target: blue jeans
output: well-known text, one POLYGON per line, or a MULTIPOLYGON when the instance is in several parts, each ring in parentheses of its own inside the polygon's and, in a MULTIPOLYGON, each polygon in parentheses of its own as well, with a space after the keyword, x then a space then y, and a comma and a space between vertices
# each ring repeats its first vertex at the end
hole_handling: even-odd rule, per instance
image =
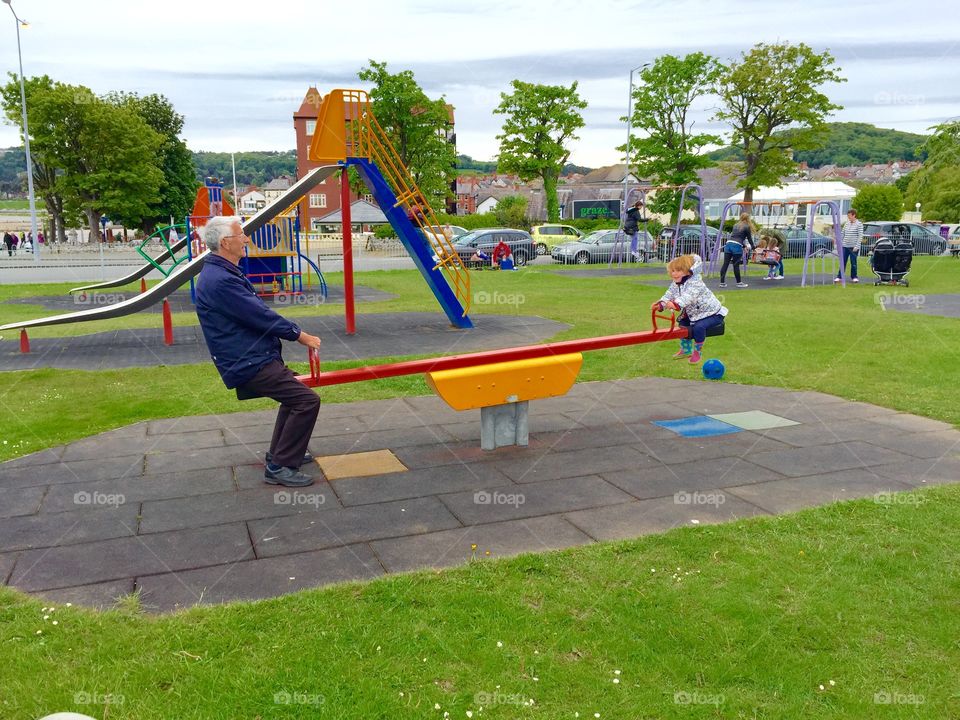
POLYGON ((840 278, 843 272, 845 272, 848 258, 849 258, 851 271, 850 275, 851 279, 856 279, 858 276, 858 251, 851 248, 843 247, 842 250, 842 256, 841 269, 838 273, 837 277, 840 278))
POLYGON ((724 320, 724 316, 718 313, 717 314, 703 318, 692 323, 687 316, 683 315, 678 321, 678 325, 691 328, 691 332, 694 342, 699 344, 705 341, 707 330, 721 324, 724 320))

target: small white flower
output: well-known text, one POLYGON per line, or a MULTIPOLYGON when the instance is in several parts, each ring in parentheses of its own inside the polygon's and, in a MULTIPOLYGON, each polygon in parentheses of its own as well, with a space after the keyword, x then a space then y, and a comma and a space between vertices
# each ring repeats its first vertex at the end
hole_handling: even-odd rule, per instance
POLYGON ((441 708, 441 707, 439 703, 435 703, 434 709, 436 710, 440 710, 441 708))
POLYGON ((695 524, 699 524, 701 522, 697 519, 691 519, 691 523, 697 525, 695 524))
POLYGON ((43 616, 43 620, 48 620, 50 616, 46 614, 43 616))
POLYGON ((37 630, 36 633, 38 635, 42 634, 42 630, 37 630))
POLYGON ((831 680, 829 682, 830 686, 835 686, 835 681, 831 680))
POLYGON ((70 602, 66 603, 66 607, 72 607, 72 603, 68 603, 70 602))
POLYGON ((615 675, 619 675, 621 674, 621 670, 617 669, 615 669, 614 672, 615 675))
POLYGON ((467 712, 466 710, 466 715, 468 718, 472 718, 473 714, 473 712, 469 710, 467 712))
POLYGON ((55 626, 58 625, 58 621, 54 621, 51 623, 55 626))
POLYGON ((537 655, 539 654, 538 650, 534 650, 534 654, 537 655))
POLYGON ((539 678, 535 676, 531 678, 533 679, 532 680, 536 682, 539 681, 539 678))
POLYGON ((502 648, 503 646, 503 645, 502 641, 496 641, 498 642, 496 644, 498 648, 502 648))
POLYGON ((404 693, 401 691, 400 690, 399 695, 400 697, 404 697, 404 693))
POLYGON ((620 680, 619 678, 614 678, 613 681, 614 684, 619 684, 620 680))
POLYGON ((819 688, 821 691, 825 689, 824 685, 820 683, 819 688))
POLYGON ((594 717, 597 718, 601 717, 600 716, 600 713, 594 713, 594 717))

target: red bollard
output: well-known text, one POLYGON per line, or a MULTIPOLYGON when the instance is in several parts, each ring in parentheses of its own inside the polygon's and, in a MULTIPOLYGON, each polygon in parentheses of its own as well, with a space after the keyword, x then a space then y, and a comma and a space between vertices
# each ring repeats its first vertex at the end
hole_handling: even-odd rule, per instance
POLYGON ((147 287, 145 278, 141 278, 140 289, 141 294, 145 293, 147 291, 147 287))
POLYGON ((173 334, 172 317, 168 299, 164 299, 162 307, 164 338, 164 344, 168 346, 172 345, 174 343, 173 334))
POLYGON ((30 353, 30 347, 29 340, 26 329, 22 327, 20 337, 20 353, 30 353))

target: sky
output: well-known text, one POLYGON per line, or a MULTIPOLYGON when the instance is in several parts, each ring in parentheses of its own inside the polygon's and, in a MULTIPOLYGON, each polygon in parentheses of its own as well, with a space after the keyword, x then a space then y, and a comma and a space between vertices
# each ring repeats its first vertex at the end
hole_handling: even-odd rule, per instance
MULTIPOLYGON (((99 94, 115 90, 164 94, 185 118, 184 137, 192 151, 286 150, 295 147, 292 118, 308 87, 370 89, 356 75, 371 59, 387 63, 391 73, 410 69, 430 98, 443 97, 456 108, 457 151, 483 161, 496 157, 502 118, 492 112, 513 79, 556 85, 578 82, 579 93, 588 104, 579 138, 570 144, 572 162, 592 168, 623 161, 616 147, 625 143, 630 70, 661 55, 704 51, 728 62, 759 42, 801 42, 833 54, 847 82, 826 87, 830 100, 845 106, 830 119, 924 133, 933 125, 960 117, 960 14, 955 0, 888 1, 650 0, 641 3, 621 0, 441 2, 431 0, 347 2, 289 0, 224 2, 68 0, 12 0, 16 13, 31 24, 20 31, 24 73, 87 87, 99 94)), ((8 7, 0 6, 0 68, 17 72, 16 28, 8 7)), ((716 101, 707 97, 695 107, 696 130, 724 134, 725 126, 711 121, 716 101)), ((0 125, 0 148, 19 144, 18 128, 0 125)))

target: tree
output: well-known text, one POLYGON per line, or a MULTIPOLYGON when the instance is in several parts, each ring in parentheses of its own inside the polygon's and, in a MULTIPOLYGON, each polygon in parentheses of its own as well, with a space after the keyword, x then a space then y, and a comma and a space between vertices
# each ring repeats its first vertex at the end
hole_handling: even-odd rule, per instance
POLYGON ((455 148, 448 135, 452 129, 452 111, 443 98, 431 101, 417 83, 412 72, 408 70, 393 74, 389 73, 386 64, 370 60, 370 67, 362 69, 357 75, 361 80, 374 83, 370 93, 374 115, 417 185, 435 212, 445 208, 447 198, 452 196, 450 186, 454 177, 456 157, 455 148))
MULTIPOLYGON (((92 239, 100 239, 99 220, 104 214, 127 225, 136 226, 158 200, 162 173, 154 164, 161 137, 136 114, 101 99, 86 87, 66 85, 44 77, 30 79, 25 83, 30 114, 31 147, 35 165, 45 165, 42 175, 56 178, 44 197, 49 209, 48 194, 58 195, 65 217, 81 212, 87 217, 92 239)), ((19 112, 19 85, 13 75, 0 91, 5 112, 9 118, 19 112)))
POLYGON ((497 224, 502 226, 520 229, 529 229, 529 223, 526 215, 528 206, 528 200, 525 196, 519 195, 510 195, 499 199, 494 209, 494 213, 497 224))
POLYGON ((858 217, 862 222, 897 220, 901 218, 903 211, 903 196, 897 188, 891 185, 867 185, 859 189, 851 203, 851 207, 857 211, 858 217))
POLYGON ((588 106, 578 95, 576 81, 570 87, 533 84, 514 79, 511 84, 514 90, 511 94, 501 93, 501 102, 493 112, 507 116, 498 138, 501 142, 497 166, 502 172, 515 173, 525 182, 538 177, 542 179, 549 222, 559 221, 559 206, 557 192, 558 178, 571 153, 565 146, 577 137, 574 132, 585 125, 580 112, 588 106))
MULTIPOLYGON (((641 82, 633 91, 634 108, 631 119, 632 127, 645 131, 647 136, 640 138, 629 137, 631 164, 636 167, 638 176, 665 185, 682 185, 697 181, 697 170, 711 166, 713 162, 699 151, 706 145, 720 143, 721 137, 704 133, 693 134, 693 123, 689 118, 690 109, 696 100, 709 92, 718 79, 722 68, 714 58, 697 51, 682 58, 669 55, 660 56, 651 66, 639 73, 641 82)), ((659 192, 650 204, 652 211, 678 213, 679 193, 659 192)))
POLYGON ((827 82, 844 82, 830 52, 817 53, 803 43, 795 45, 784 43, 769 45, 760 43, 721 73, 717 89, 722 104, 715 117, 730 124, 732 128, 732 144, 741 148, 744 157, 743 176, 737 184, 744 189, 744 201, 752 201, 753 190, 764 185, 779 185, 782 177, 792 172, 795 166, 791 154, 793 150, 808 150, 822 145, 825 119, 830 112, 842 107, 831 102, 819 89, 827 82), (775 134, 778 129, 789 129, 788 133, 775 134))
POLYGON ((180 136, 184 123, 184 117, 177 113, 168 99, 162 95, 152 94, 141 97, 134 93, 114 92, 105 96, 107 101, 138 115, 160 136, 161 141, 156 154, 156 164, 162 173, 158 202, 152 205, 149 212, 142 218, 141 227, 146 231, 152 231, 157 224, 165 224, 170 218, 183 219, 191 210, 198 185, 191 153, 180 136))
POLYGON ((906 204, 912 208, 917 202, 921 203, 923 217, 948 222, 940 213, 950 211, 949 191, 955 190, 960 168, 960 120, 942 123, 933 128, 934 132, 918 150, 927 152, 927 158, 922 167, 910 174, 910 180, 906 194, 906 204), (944 196, 931 208, 934 198, 939 195, 944 196))

